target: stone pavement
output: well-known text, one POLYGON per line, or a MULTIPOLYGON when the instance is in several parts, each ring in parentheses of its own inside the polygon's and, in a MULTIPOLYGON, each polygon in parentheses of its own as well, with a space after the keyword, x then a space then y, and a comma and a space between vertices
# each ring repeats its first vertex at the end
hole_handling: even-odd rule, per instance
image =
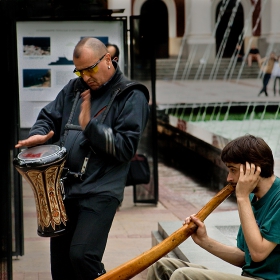
MULTIPOLYGON (((126 187, 124 200, 120 209, 117 213, 110 233, 106 250, 103 260, 108 271, 138 256, 152 247, 152 232, 156 230, 161 223, 167 222, 180 227, 185 217, 197 212, 216 194, 216 190, 211 190, 190 175, 172 167, 159 160, 158 170, 159 182, 159 201, 157 205, 149 204, 140 204, 134 205, 132 187, 126 187)), ((156 88, 157 95, 156 99, 157 104, 180 103, 205 103, 209 102, 246 101, 280 101, 280 96, 273 97, 271 81, 268 88, 269 97, 257 97, 261 84, 261 80, 242 80, 238 83, 219 81, 157 81, 156 88)), ((49 238, 38 237, 35 204, 31 187, 23 180, 24 228, 24 255, 13 259, 13 280, 51 280, 49 258, 49 238)), ((230 197, 225 201, 213 212, 213 216, 217 214, 226 212, 231 213, 237 209, 234 198, 230 197)), ((131 279, 137 280, 145 279, 146 269, 131 279)), ((170 231, 177 230, 173 226, 170 231)))
MULTIPOLYGON (((239 81, 235 80, 228 81, 218 80, 213 81, 209 80, 196 81, 192 80, 184 81, 156 81, 156 100, 157 104, 187 103, 205 103, 228 102, 259 102, 257 101, 266 102, 280 102, 280 95, 278 94, 274 97, 273 88, 273 80, 272 78, 268 85, 268 98, 263 94, 258 98, 258 94, 262 86, 262 81, 259 79, 243 79, 239 81)), ((149 87, 149 82, 145 84, 149 87)))

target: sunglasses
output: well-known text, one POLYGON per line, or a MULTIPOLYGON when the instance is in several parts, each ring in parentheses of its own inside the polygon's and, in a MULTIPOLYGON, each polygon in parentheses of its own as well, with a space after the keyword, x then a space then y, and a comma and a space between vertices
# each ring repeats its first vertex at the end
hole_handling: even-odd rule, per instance
POLYGON ((84 69, 78 70, 75 68, 73 72, 74 73, 78 76, 81 77, 83 75, 89 75, 93 73, 97 73, 98 69, 98 65, 102 60, 105 56, 107 54, 104 54, 96 63, 91 66, 88 67, 84 69))

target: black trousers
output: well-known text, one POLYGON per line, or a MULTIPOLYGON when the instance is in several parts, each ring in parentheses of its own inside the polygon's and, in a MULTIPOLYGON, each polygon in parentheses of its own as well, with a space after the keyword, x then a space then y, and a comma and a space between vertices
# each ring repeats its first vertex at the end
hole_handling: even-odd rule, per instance
POLYGON ((267 97, 268 95, 267 90, 267 86, 271 77, 271 74, 265 73, 263 76, 263 81, 262 79, 263 83, 263 86, 260 92, 259 93, 260 96, 263 91, 267 97))
POLYGON ((102 260, 106 245, 108 236, 119 202, 117 199, 109 196, 99 195, 80 199, 66 199, 64 202, 67 215, 69 219, 69 226, 66 234, 51 238, 50 242, 51 260, 51 271, 53 280, 92 280, 105 273, 105 269, 102 260))

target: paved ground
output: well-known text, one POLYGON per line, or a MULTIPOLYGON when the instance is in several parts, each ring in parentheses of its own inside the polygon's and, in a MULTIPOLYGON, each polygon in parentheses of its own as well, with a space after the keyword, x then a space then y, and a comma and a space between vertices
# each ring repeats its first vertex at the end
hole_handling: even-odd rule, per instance
MULTIPOLYGON (((187 216, 200 210, 216 193, 198 182, 188 174, 183 173, 160 161, 158 166, 159 178, 159 201, 157 205, 147 204, 140 204, 134 205, 132 197, 132 187, 126 187, 124 200, 121 209, 117 213, 110 234, 104 258, 104 262, 108 271, 138 256, 151 248, 151 232, 157 229, 159 221, 181 221, 187 216)), ((231 101, 280 101, 280 96, 273 97, 271 83, 269 87, 269 97, 257 97, 261 84, 261 80, 243 80, 238 83, 218 81, 190 81, 178 82, 163 81, 157 82, 156 88, 157 94, 157 103, 161 104, 170 103, 199 103, 231 101)), ((24 255, 13 259, 13 280, 51 280, 49 260, 49 239, 37 236, 37 222, 33 194, 29 185, 24 181, 23 188, 24 216, 24 255)), ((223 211, 236 210, 234 199, 229 198, 214 211, 223 211)), ((131 279, 136 280, 145 279, 146 272, 145 270, 131 279)))
POLYGON ((262 81, 259 79, 248 79, 244 80, 239 80, 225 81, 221 80, 211 81, 208 80, 204 81, 195 81, 191 80, 185 81, 156 81, 156 102, 159 104, 184 103, 198 103, 221 102, 251 102, 264 101, 275 102, 280 101, 280 95, 274 96, 273 89, 273 80, 271 80, 268 86, 268 98, 263 94, 258 98, 258 94, 262 86, 262 81))

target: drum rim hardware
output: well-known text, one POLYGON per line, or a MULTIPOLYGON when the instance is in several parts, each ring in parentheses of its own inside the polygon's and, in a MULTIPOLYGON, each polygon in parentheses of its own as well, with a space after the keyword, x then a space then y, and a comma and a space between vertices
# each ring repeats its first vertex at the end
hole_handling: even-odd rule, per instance
POLYGON ((18 165, 24 167, 41 166, 39 165, 46 164, 53 164, 54 160, 56 161, 61 159, 65 156, 66 152, 66 148, 55 145, 47 144, 49 145, 41 145, 32 148, 36 148, 37 148, 41 147, 46 148, 53 146, 54 147, 55 146, 59 148, 56 152, 50 155, 47 155, 40 158, 29 158, 21 156, 24 155, 28 150, 33 149, 31 148, 28 148, 19 153, 16 159, 14 159, 14 162, 18 165))

